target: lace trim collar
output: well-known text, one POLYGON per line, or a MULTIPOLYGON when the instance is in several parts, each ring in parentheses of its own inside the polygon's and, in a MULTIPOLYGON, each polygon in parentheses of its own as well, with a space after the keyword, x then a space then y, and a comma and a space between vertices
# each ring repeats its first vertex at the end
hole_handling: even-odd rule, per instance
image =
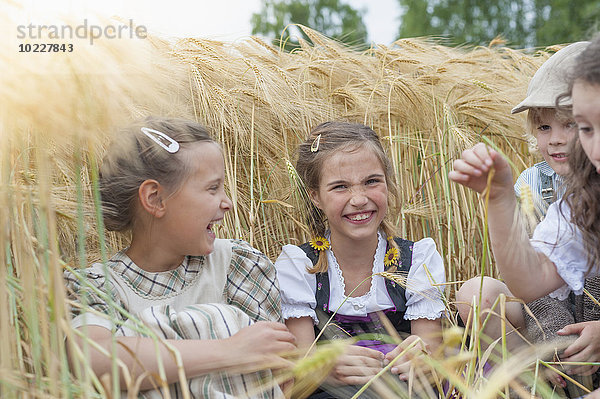
MULTIPOLYGON (((345 295, 345 283, 342 271, 339 265, 332 249, 328 249, 330 263, 333 268, 334 273, 337 277, 338 283, 341 288, 341 292, 344 298, 353 305, 365 305, 376 290, 375 284, 376 280, 374 274, 378 272, 377 265, 383 264, 387 243, 381 232, 378 232, 378 244, 374 256, 372 270, 371 283, 370 290, 364 295, 356 297, 349 297, 345 295)), ((327 235, 328 240, 331 240, 330 234, 327 235)))

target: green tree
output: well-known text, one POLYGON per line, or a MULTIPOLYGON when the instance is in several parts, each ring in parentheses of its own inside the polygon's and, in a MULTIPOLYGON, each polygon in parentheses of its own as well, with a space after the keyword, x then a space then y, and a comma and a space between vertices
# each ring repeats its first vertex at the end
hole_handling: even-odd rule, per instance
POLYGON ((553 44, 572 42, 583 40, 590 40, 595 33, 600 32, 600 0, 535 0, 536 8, 537 12, 535 22, 535 41, 537 46, 545 46, 553 44))
POLYGON ((498 0, 491 2, 487 0, 398 0, 403 10, 402 21, 399 30, 399 37, 410 37, 427 35, 446 36, 455 44, 469 43, 479 45, 486 45, 500 34, 513 47, 522 47, 539 46, 583 40, 592 36, 593 32, 598 30, 600 18, 600 0, 498 0))
POLYGON ((299 29, 287 26, 291 24, 301 24, 320 32, 329 37, 360 48, 368 48, 366 27, 362 19, 364 11, 355 9, 339 0, 263 0, 261 12, 253 14, 251 18, 252 34, 259 34, 273 39, 274 45, 280 45, 282 39, 287 51, 299 46, 297 36, 311 42, 299 29))
POLYGON ((501 35, 511 43, 521 43, 533 23, 527 19, 528 5, 526 1, 500 0, 491 2, 486 0, 415 0, 399 0, 403 11, 402 21, 399 31, 399 37, 409 37, 427 35, 446 36, 455 44, 469 43, 476 44, 487 44, 498 35, 501 35))

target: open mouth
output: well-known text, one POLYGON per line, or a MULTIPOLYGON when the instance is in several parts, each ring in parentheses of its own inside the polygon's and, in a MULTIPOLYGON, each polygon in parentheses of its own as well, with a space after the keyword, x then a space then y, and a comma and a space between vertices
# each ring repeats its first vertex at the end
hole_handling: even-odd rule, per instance
POLYGON ((367 211, 369 212, 353 213, 355 214, 346 215, 345 217, 349 220, 354 223, 363 223, 367 222, 372 219, 373 216, 375 212, 373 211, 367 211))
POLYGON ((550 155, 552 159, 560 162, 561 161, 565 161, 568 159, 568 155, 565 153, 553 153, 555 154, 550 154, 550 155))
POLYGON ((214 237, 215 235, 213 228, 214 227, 221 224, 222 219, 218 219, 220 220, 215 220, 208 224, 207 229, 208 234, 214 237))

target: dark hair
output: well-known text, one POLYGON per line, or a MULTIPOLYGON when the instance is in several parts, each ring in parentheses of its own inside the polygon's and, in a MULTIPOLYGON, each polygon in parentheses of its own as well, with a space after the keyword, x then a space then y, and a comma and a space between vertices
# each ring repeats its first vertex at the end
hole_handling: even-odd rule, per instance
POLYGON ((191 143, 204 142, 214 142, 207 130, 201 125, 190 120, 148 117, 119 131, 105 154, 99 173, 99 186, 105 225, 108 230, 117 231, 124 231, 130 229, 133 224, 139 186, 146 180, 153 179, 168 188, 172 192, 176 192, 189 175, 189 162, 186 158, 186 149, 190 147, 191 143), (143 127, 159 131, 168 136, 180 145, 180 149, 175 153, 171 153, 154 141, 141 131, 143 127))
POLYGON ((579 80, 587 83, 600 85, 600 33, 577 57, 576 66, 571 73, 570 77, 569 92, 571 92, 574 83, 579 80))
MULTIPOLYGON (((566 178, 566 190, 564 195, 565 201, 571 211, 571 220, 580 230, 584 246, 588 255, 587 265, 589 271, 600 262, 600 205, 600 176, 585 153, 577 136, 572 140, 569 161, 570 171, 566 178)), ((567 95, 571 96, 574 83, 582 83, 600 86, 600 36, 597 36, 577 58, 576 67, 570 77, 569 91, 567 95)))
MULTIPOLYGON (((299 146, 296 167, 297 172, 308 191, 318 191, 321 179, 321 173, 324 163, 331 155, 340 151, 362 148, 370 148, 382 164, 388 189, 388 204, 397 205, 398 199, 398 191, 393 167, 376 133, 366 125, 343 122, 325 122, 315 127, 310 133, 307 139, 299 146)), ((307 205, 310 210, 307 221, 311 234, 323 237, 327 228, 324 213, 307 198, 307 205)), ((308 271, 312 273, 323 272, 327 270, 326 256, 321 255, 325 252, 321 251, 316 265, 308 271)), ((382 224, 382 228, 387 237, 394 236, 395 229, 389 219, 389 211, 382 224)), ((392 245, 396 242, 391 240, 392 245)))

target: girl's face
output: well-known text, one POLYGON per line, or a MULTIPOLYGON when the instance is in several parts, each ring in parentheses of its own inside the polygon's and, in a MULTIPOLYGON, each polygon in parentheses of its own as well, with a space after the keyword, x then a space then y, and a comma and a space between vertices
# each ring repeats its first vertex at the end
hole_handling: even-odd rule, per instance
POLYGON ((584 151, 590 161, 600 175, 600 84, 592 84, 581 81, 576 81, 572 89, 573 111, 573 115, 578 127, 579 140, 584 151))
POLYGON ((232 207, 232 203, 225 193, 224 188, 224 160, 220 149, 215 143, 203 142, 195 145, 189 149, 186 155, 187 161, 191 163, 191 173, 180 189, 166 200, 166 212, 164 216, 164 229, 161 233, 176 253, 180 255, 202 255, 209 254, 214 248, 215 234, 212 229, 214 224, 222 220, 225 213, 232 207))
POLYGON ((388 189, 383 166, 374 152, 365 145, 351 150, 341 151, 333 154, 323 162, 319 190, 310 194, 315 205, 324 212, 328 220, 333 241, 345 239, 358 241, 375 237, 380 226, 387 212, 388 200, 388 189))
POLYGON ((569 172, 568 157, 568 143, 573 138, 576 131, 574 120, 563 120, 557 117, 555 109, 542 110, 539 121, 536 125, 536 138, 538 149, 545 160, 558 175, 565 175, 569 172))

